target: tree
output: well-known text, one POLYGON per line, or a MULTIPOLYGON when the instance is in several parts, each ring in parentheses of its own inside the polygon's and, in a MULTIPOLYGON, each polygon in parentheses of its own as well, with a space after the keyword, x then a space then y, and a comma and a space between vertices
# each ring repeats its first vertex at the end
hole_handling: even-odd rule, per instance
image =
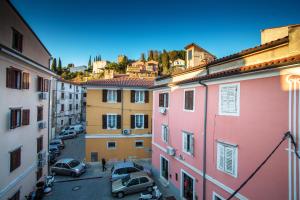
POLYGON ((90 67, 92 65, 91 61, 91 57, 90 55, 88 63, 88 67, 90 67))
POLYGON ((141 54, 140 60, 144 62, 145 62, 145 55, 146 54, 142 53, 141 54))
POLYGON ((98 61, 101 61, 101 55, 98 56, 98 61))
POLYGON ((154 60, 153 50, 150 50, 148 54, 148 61, 153 60, 154 60))
POLYGON ((57 65, 56 58, 54 58, 52 62, 51 69, 53 72, 57 73, 57 65))
POLYGON ((164 74, 168 74, 169 72, 169 56, 166 50, 163 50, 163 53, 161 57, 162 65, 162 73, 164 74))
POLYGON ((60 57, 59 58, 57 70, 57 74, 61 75, 62 73, 62 65, 60 57))
POLYGON ((172 50, 174 51, 170 51, 169 54, 168 52, 169 58, 172 62, 178 58, 178 51, 172 50))
POLYGON ((92 67, 93 69, 92 62, 91 55, 89 58, 87 71, 92 72, 92 67))
POLYGON ((122 60, 119 64, 119 68, 118 66, 119 71, 117 72, 124 73, 126 72, 126 69, 129 63, 129 61, 127 57, 128 56, 124 56, 122 60))
POLYGON ((159 61, 159 53, 156 49, 153 53, 153 60, 157 61, 158 63, 159 61))

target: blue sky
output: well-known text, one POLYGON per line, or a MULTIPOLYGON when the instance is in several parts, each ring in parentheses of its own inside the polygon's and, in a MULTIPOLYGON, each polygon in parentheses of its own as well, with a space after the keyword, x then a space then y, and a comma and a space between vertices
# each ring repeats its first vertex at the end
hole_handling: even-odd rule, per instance
POLYGON ((124 54, 133 59, 138 59, 142 52, 146 53, 150 49, 165 50, 182 49, 187 43, 195 42, 218 57, 222 57, 247 48, 259 45, 260 41, 260 30, 270 27, 300 23, 300 0, 245 1, 239 0, 218 1, 214 0, 205 1, 199 0, 92 0, 11 0, 16 7, 37 34, 54 57, 61 57, 63 64, 73 63, 77 65, 86 65, 90 55, 94 56, 100 54, 105 60, 116 61, 118 54, 124 54))

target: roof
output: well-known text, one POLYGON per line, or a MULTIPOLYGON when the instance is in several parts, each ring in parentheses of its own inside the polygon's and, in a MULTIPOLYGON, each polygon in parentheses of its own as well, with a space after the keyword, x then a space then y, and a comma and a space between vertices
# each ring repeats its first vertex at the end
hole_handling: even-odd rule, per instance
POLYGON ((188 73, 192 71, 195 71, 204 67, 210 67, 220 63, 234 59, 240 58, 246 55, 260 51, 280 45, 288 42, 289 40, 288 36, 287 36, 261 45, 246 49, 234 54, 217 59, 207 64, 202 65, 193 67, 192 68, 188 68, 185 70, 181 72, 163 76, 157 78, 156 81, 161 80, 172 77, 173 76, 177 76, 183 74, 188 73))
POLYGON ((113 87, 134 87, 149 88, 153 86, 155 81, 147 79, 143 79, 127 77, 119 77, 121 78, 103 79, 95 80, 91 80, 86 82, 86 85, 91 86, 96 86, 113 87))
POLYGON ((69 80, 66 80, 60 77, 57 77, 57 81, 58 81, 71 84, 77 85, 81 85, 82 83, 81 82, 77 82, 69 80))
POLYGON ((206 50, 201 47, 195 43, 191 43, 187 45, 186 44, 185 49, 191 48, 189 47, 193 46, 198 49, 207 53, 213 56, 214 58, 215 56, 206 50))
POLYGON ((151 89, 166 87, 170 84, 173 85, 180 85, 195 82, 203 81, 218 78, 226 77, 230 76, 243 74, 246 73, 258 71, 277 68, 285 65, 296 64, 300 64, 300 54, 297 55, 283 58, 282 58, 266 62, 251 65, 247 66, 243 66, 238 68, 227 70, 222 71, 214 73, 199 77, 195 77, 188 79, 176 82, 164 84, 159 85, 151 87, 151 89))
POLYGON ((25 25, 32 33, 41 45, 50 56, 51 56, 51 53, 49 51, 41 41, 37 35, 25 20, 19 12, 15 7, 10 1, 11 0, 6 0, 9 5, 19 17, 25 25))

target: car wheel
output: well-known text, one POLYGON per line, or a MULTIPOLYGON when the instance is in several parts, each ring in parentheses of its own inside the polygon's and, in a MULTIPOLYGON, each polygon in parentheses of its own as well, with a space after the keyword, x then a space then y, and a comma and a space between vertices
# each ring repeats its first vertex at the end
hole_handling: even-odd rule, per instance
POLYGON ((153 188, 151 187, 147 187, 147 191, 150 192, 152 192, 153 188))
POLYGON ((123 198, 124 197, 124 193, 122 192, 118 192, 117 195, 118 198, 123 198))

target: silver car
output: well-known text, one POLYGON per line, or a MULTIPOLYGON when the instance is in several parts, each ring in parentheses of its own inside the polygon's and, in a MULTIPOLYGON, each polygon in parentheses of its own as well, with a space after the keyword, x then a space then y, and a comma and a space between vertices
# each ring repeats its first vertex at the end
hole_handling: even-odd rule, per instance
POLYGON ((147 190, 149 192, 151 192, 155 183, 152 178, 149 177, 147 173, 143 172, 135 172, 137 173, 132 173, 125 177, 116 181, 112 182, 112 194, 113 196, 117 196, 119 198, 123 198, 125 194, 135 193, 147 190))
POLYGON ((86 166, 85 164, 74 159, 66 158, 68 159, 62 159, 56 162, 51 168, 51 173, 55 175, 56 174, 63 175, 67 175, 75 177, 79 176, 85 172, 86 172, 86 166))
POLYGON ((76 132, 71 130, 66 130, 68 131, 62 131, 58 136, 58 138, 64 140, 64 139, 68 139, 75 138, 77 136, 76 132))

